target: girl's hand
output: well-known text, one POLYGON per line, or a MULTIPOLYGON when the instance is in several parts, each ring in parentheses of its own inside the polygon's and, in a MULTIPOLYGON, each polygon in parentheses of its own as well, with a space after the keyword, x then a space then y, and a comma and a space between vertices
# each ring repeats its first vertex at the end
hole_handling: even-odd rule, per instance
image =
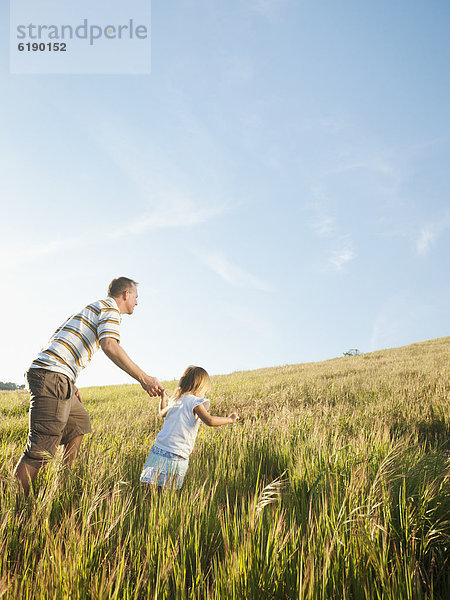
POLYGON ((237 415, 238 414, 234 412, 230 414, 229 417, 231 419, 233 423, 237 421, 238 419, 239 421, 239 416, 237 415))

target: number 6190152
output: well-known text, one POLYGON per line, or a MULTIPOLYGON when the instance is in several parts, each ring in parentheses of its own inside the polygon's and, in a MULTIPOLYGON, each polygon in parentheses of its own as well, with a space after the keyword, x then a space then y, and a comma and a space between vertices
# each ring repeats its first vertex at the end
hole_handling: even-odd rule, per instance
POLYGON ((23 51, 35 51, 33 52, 40 51, 66 51, 66 43, 49 42, 47 43, 27 42, 29 43, 18 43, 18 50, 22 52, 23 51))

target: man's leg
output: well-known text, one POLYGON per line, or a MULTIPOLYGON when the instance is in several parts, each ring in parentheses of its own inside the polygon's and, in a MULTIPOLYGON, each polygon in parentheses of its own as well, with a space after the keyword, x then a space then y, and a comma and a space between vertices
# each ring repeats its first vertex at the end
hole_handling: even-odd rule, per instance
POLYGON ((62 435, 61 443, 63 444, 64 462, 67 466, 71 466, 78 453, 84 434, 92 432, 89 416, 81 402, 75 386, 71 383, 71 408, 67 423, 62 435))
POLYGON ((72 466, 73 462, 77 455, 82 441, 83 435, 80 435, 74 438, 73 438, 63 446, 63 459, 66 466, 72 466))
POLYGON ((22 457, 17 464, 14 473, 15 477, 20 481, 27 497, 30 490, 30 484, 35 480, 41 465, 54 455, 60 442, 70 411, 68 378, 61 374, 42 369, 32 369, 28 371, 26 376, 30 397, 29 432, 26 448, 22 457))
MULTIPOLYGON (((22 486, 24 491, 25 497, 28 497, 30 490, 30 483, 33 483, 39 471, 39 468, 31 466, 21 457, 14 470, 14 476, 18 479, 22 486)), ((63 456, 64 462, 67 466, 71 466, 78 453, 82 441, 83 435, 81 435, 74 438, 64 445, 63 456)))
POLYGON ((30 485, 35 479, 38 473, 39 469, 30 465, 26 463, 22 457, 17 464, 14 472, 14 476, 18 479, 22 486, 24 491, 25 497, 28 497, 30 489, 30 485))

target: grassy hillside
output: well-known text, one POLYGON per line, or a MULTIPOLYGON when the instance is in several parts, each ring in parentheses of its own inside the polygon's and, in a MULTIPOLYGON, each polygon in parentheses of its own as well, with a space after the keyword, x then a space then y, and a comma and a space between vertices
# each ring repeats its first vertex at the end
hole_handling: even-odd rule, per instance
POLYGON ((68 472, 57 457, 39 476, 33 498, 23 501, 10 474, 26 442, 28 397, 24 391, 0 392, 0 515, 0 596, 8 599, 161 598, 241 598, 370 599, 447 598, 449 588, 450 506, 449 452, 450 338, 442 338, 401 348, 323 362, 236 373, 213 378, 211 412, 224 415, 236 409, 242 418, 238 424, 217 429, 201 427, 182 491, 158 494, 139 482, 140 471, 159 426, 155 401, 148 398, 138 385, 82 389, 84 401, 93 422, 94 434, 87 436, 74 469, 68 472))

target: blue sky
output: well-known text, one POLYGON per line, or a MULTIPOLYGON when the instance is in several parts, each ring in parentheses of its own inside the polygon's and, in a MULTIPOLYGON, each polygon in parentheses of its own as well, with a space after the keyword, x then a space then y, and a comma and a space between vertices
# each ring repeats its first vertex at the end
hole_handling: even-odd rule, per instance
MULTIPOLYGON (((177 378, 188 364, 200 364, 213 373, 330 359, 353 347, 366 352, 449 335, 450 180, 449 41, 450 4, 446 0, 381 2, 289 0, 242 0, 223 3, 205 0, 152 1, 152 75, 9 75, 9 13, 6 1, 0 5, 0 186, 2 232, 0 248, 2 350, 0 380, 22 381, 22 374, 56 326, 87 303, 104 296, 110 279, 123 274, 139 281, 139 307, 122 324, 122 345, 141 367, 160 378, 177 378)), ((79 379, 79 386, 133 381, 98 352, 79 379)))

